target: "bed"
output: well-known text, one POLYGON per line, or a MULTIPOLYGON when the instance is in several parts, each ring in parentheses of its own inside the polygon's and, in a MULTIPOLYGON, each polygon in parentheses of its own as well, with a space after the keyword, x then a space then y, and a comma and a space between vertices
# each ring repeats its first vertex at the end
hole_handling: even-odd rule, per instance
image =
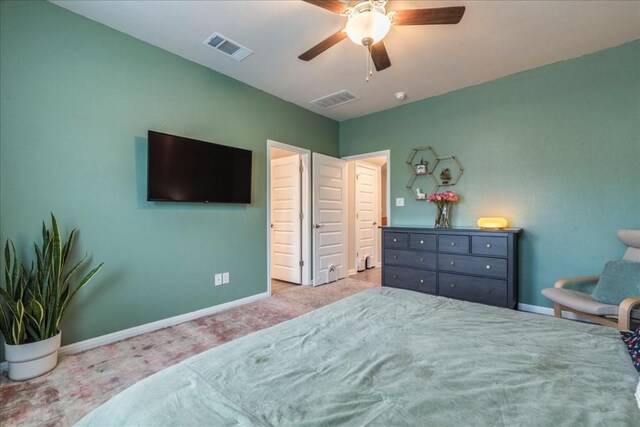
POLYGON ((390 288, 373 288, 300 317, 219 346, 158 373, 123 391, 82 419, 77 425, 120 425, 355 426, 439 426, 476 425, 509 426, 552 425, 557 426, 592 425, 639 426, 640 414, 634 394, 639 379, 625 346, 614 329, 390 288))

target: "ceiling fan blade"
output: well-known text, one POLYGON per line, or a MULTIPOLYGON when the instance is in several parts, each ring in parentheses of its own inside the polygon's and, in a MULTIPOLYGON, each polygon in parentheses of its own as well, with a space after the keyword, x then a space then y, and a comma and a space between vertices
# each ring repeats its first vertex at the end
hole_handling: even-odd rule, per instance
POLYGON ((305 61, 309 61, 347 37, 345 30, 340 30, 327 38, 310 49, 299 56, 298 58, 305 61))
POLYGON ((389 57, 383 41, 379 41, 379 42, 371 46, 371 56, 374 64, 377 71, 381 71, 391 66, 390 58, 389 57))
POLYGON ((459 23, 463 16, 465 11, 465 6, 459 6, 457 7, 451 7, 424 9, 402 10, 398 11, 393 20, 394 25, 425 25, 448 24, 455 24, 459 23))
POLYGON ((338 0, 302 0, 306 2, 325 9, 335 13, 339 14, 343 13, 346 9, 348 5, 338 0))

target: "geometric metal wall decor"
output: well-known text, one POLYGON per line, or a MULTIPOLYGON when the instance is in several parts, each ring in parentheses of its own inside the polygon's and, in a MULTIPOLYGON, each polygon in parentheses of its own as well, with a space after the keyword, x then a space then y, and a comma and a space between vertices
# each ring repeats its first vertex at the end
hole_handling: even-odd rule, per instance
POLYGON ((463 169, 455 156, 446 156, 442 157, 438 157, 437 167, 434 171, 433 175, 438 182, 438 186, 451 186, 456 184, 462 173, 463 169))
POLYGON ((437 189, 437 182, 433 180, 433 172, 437 164, 437 155, 431 146, 425 146, 412 149, 407 158, 406 163, 411 171, 411 175, 406 185, 406 187, 414 199, 421 200, 433 192, 437 189))
POLYGON ((426 200, 426 196, 438 191, 439 187, 444 186, 452 186, 456 184, 463 172, 463 168, 454 155, 439 157, 431 146, 415 147, 410 152, 406 162, 411 171, 411 175, 407 183, 406 188, 416 200, 426 200))

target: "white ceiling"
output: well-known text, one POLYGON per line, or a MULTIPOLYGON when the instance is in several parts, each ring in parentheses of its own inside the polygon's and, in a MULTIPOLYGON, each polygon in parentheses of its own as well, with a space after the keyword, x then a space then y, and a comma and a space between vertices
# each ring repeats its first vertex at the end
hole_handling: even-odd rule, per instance
POLYGON ((374 75, 370 82, 365 82, 365 50, 346 39, 309 62, 298 60, 297 56, 343 27, 345 18, 302 1, 83 1, 52 0, 58 5, 303 107, 339 121, 394 107, 400 104, 393 94, 405 90, 408 95, 404 103, 418 100, 488 81, 510 74, 590 53, 640 38, 640 1, 412 1, 390 0, 387 10, 410 9, 464 5, 466 12, 460 23, 455 25, 393 27, 384 41, 393 66, 374 75), (215 31, 254 51, 248 58, 239 62, 202 44, 215 31), (312 100, 347 88, 361 99, 324 111, 308 103, 312 100))

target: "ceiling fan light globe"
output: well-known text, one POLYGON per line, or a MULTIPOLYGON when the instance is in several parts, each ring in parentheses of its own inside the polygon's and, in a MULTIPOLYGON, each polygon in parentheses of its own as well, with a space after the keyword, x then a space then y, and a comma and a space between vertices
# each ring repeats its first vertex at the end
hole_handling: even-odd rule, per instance
POLYGON ((364 40, 372 40, 372 45, 383 39, 389 32, 391 25, 389 18, 385 15, 376 11, 365 11, 349 18, 346 27, 346 32, 349 38, 355 43, 361 45, 365 45, 364 40))

